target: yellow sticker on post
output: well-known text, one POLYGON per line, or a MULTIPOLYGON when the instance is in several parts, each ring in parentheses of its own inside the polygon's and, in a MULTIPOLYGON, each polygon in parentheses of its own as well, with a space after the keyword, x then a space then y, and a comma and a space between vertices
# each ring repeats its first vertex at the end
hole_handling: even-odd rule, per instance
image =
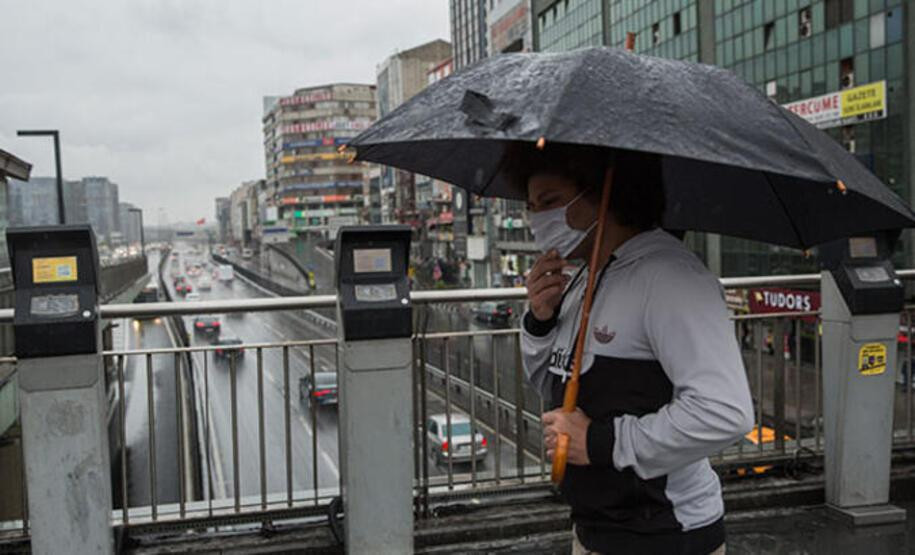
POLYGON ((887 363, 887 347, 882 343, 868 343, 861 346, 859 350, 858 365, 858 369, 861 375, 878 375, 885 372, 887 363))
POLYGON ((77 258, 76 256, 33 258, 32 263, 33 277, 32 281, 36 284, 43 283, 51 283, 70 282, 77 281, 78 277, 77 258))

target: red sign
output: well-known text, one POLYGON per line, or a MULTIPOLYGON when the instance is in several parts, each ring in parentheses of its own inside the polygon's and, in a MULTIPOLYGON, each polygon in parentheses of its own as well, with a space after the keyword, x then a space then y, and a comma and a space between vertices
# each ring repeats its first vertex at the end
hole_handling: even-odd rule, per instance
POLYGON ((821 300, 820 293, 815 291, 794 290, 779 288, 750 289, 748 297, 750 313, 807 312, 816 311, 820 309, 821 300))

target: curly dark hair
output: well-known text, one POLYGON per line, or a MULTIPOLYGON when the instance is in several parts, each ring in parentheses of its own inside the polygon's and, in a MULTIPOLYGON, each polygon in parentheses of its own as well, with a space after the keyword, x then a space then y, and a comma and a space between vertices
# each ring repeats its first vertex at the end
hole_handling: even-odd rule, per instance
POLYGON ((512 185, 526 196, 528 179, 537 174, 555 175, 571 179, 595 204, 599 200, 605 174, 611 164, 614 168, 614 179, 610 201, 610 211, 621 225, 644 231, 659 227, 662 223, 665 206, 665 191, 660 155, 628 150, 612 150, 605 148, 559 143, 547 144, 541 151, 529 143, 513 143, 506 152, 503 164, 504 170, 512 185))

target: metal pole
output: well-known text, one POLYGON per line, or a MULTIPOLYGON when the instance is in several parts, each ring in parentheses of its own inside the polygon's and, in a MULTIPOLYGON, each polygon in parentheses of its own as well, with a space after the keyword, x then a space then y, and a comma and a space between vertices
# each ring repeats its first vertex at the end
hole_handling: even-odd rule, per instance
POLYGON ((66 223, 65 212, 65 206, 63 190, 62 170, 60 149, 59 132, 55 130, 53 133, 54 148, 55 154, 56 178, 56 183, 58 200, 59 222, 62 225, 66 223))
POLYGON ((59 223, 62 225, 66 223, 64 202, 63 189, 62 169, 60 147, 59 134, 59 130, 21 130, 17 131, 17 136, 52 136, 55 156, 56 180, 56 185, 58 201, 59 223))

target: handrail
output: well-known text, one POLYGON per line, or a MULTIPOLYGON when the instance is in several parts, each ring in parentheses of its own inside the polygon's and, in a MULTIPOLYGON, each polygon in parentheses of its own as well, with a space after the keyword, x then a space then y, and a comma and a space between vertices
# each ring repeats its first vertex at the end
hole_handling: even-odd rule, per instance
MULTIPOLYGON (((336 302, 336 294, 188 302, 166 302, 131 304, 106 304, 100 306, 100 318, 146 317, 216 313, 226 313, 293 310, 333 307, 336 302)), ((452 302, 466 302, 512 300, 524 300, 527 294, 526 287, 511 288, 494 288, 414 291, 410 293, 411 302, 418 305, 452 302)), ((819 283, 820 274, 797 274, 791 275, 719 278, 722 286, 729 289, 768 286, 801 285, 813 285, 819 283)), ((14 308, 0 309, 0 324, 13 322, 14 308)), ((905 280, 915 280, 915 269, 897 270, 898 278, 905 280)))

